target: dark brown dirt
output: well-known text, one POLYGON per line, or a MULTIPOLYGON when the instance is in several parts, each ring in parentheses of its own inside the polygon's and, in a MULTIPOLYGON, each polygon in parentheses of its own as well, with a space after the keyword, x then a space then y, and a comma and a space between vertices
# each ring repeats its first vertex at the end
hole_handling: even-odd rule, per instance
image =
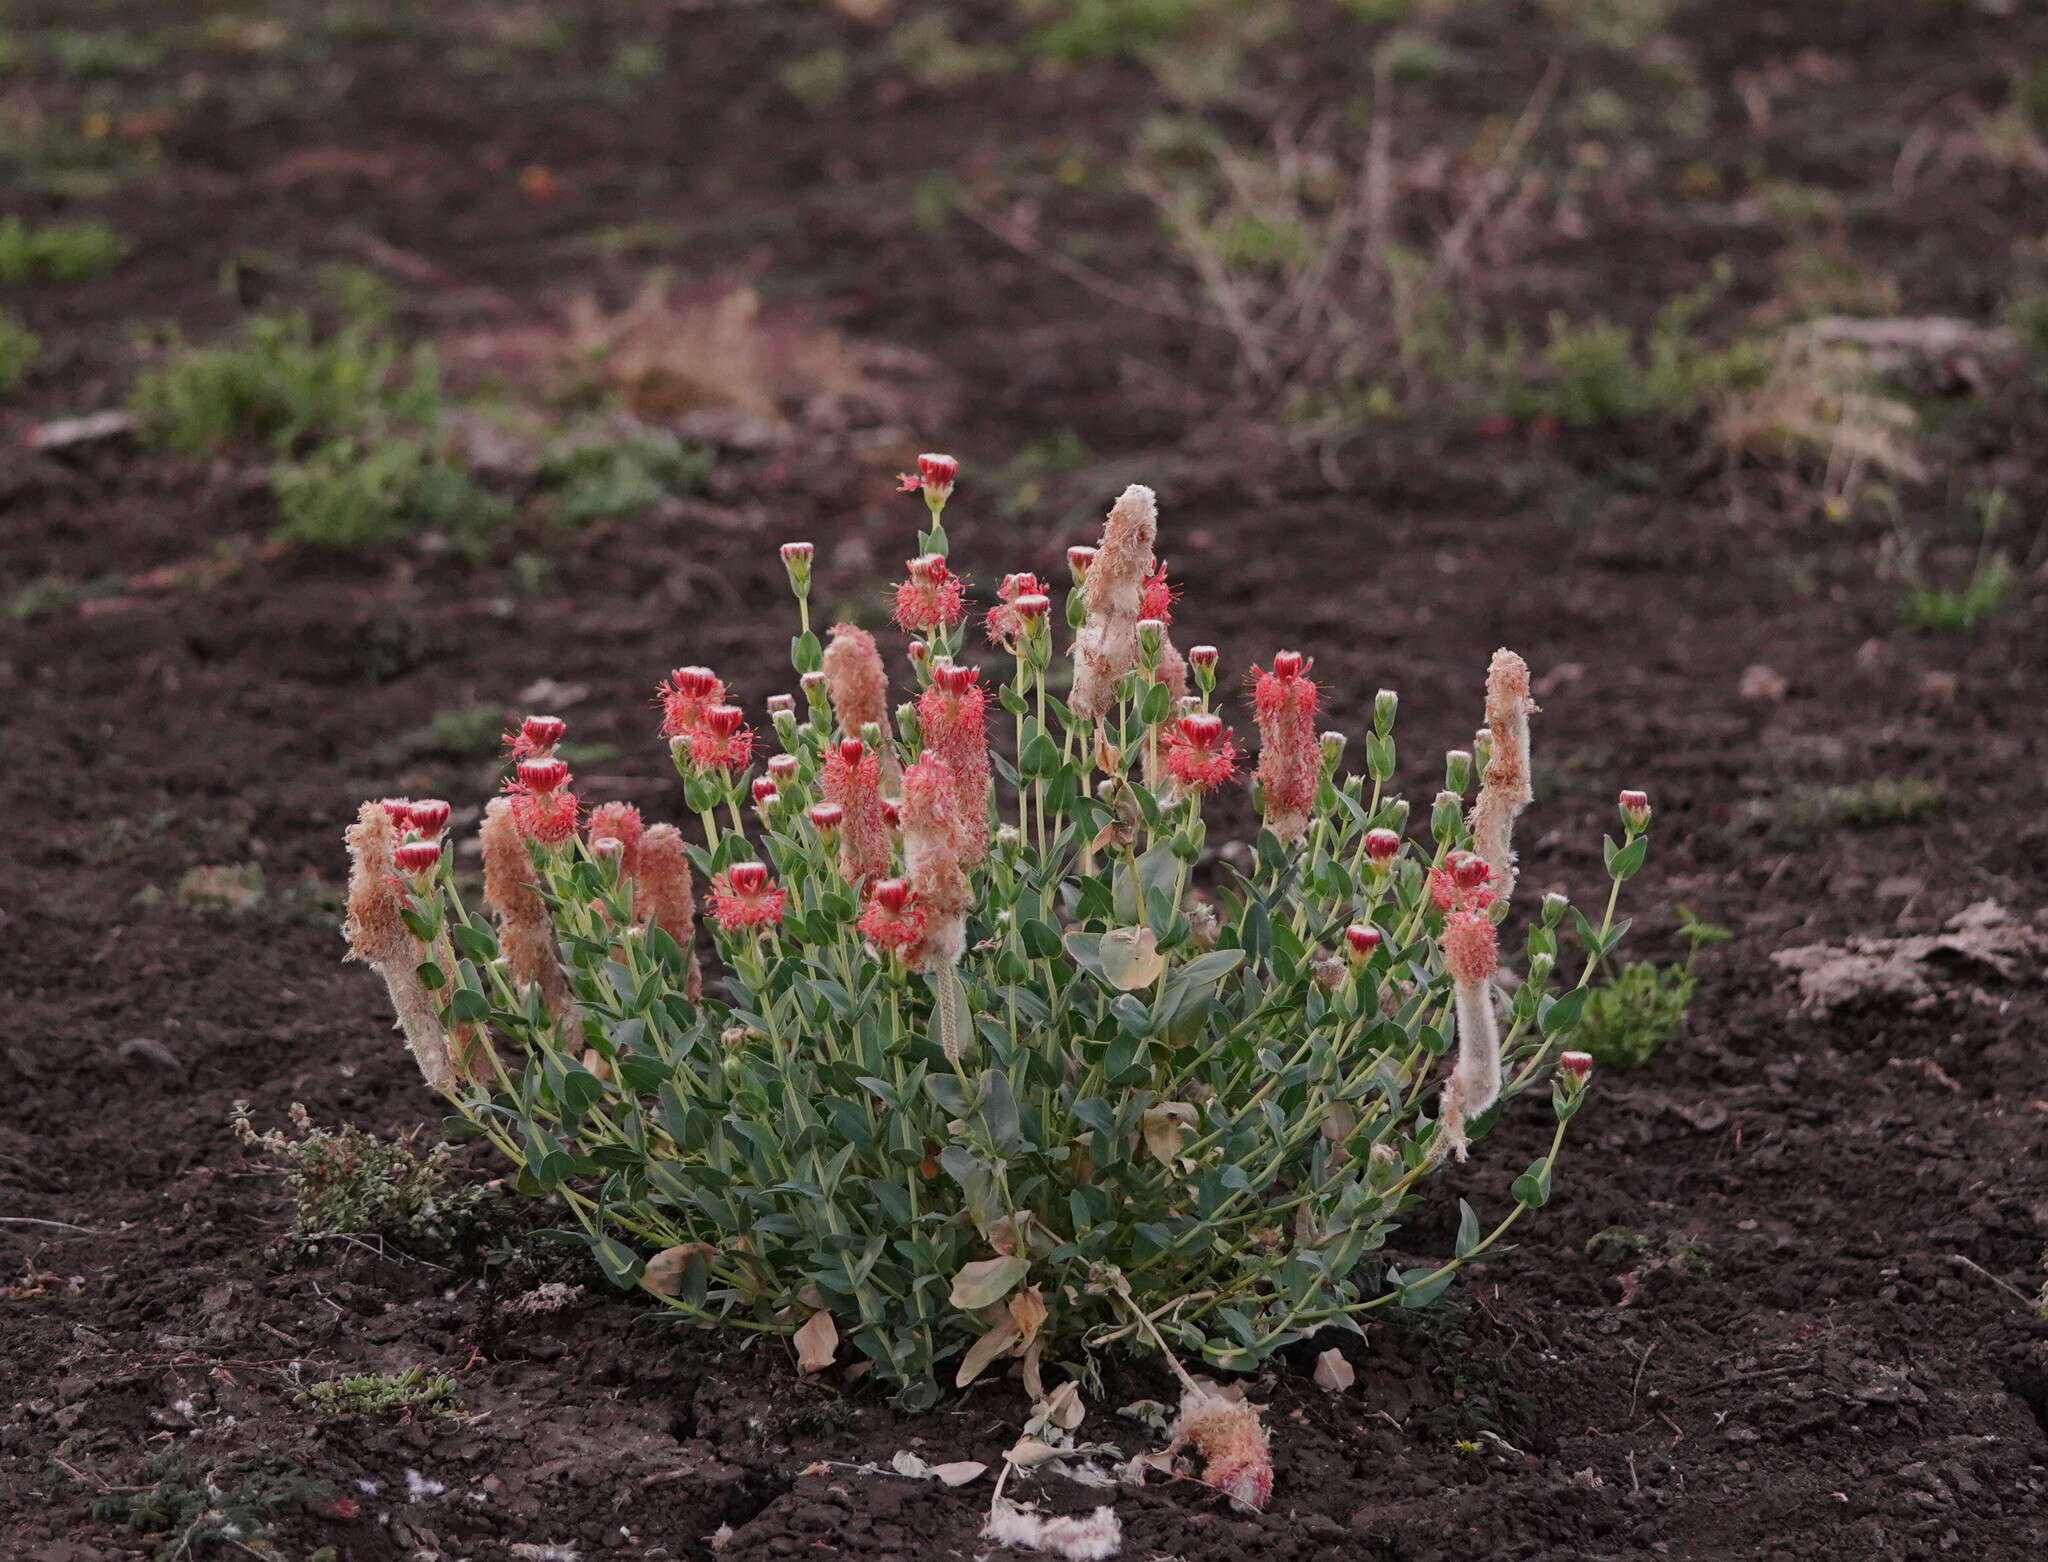
MULTIPOLYGON (((258 548, 275 519, 247 469, 151 457, 122 442, 0 457, 6 582, 124 575, 110 596, 0 627, 10 801, 0 822, 0 1409, 0 1557, 54 1562, 147 1556, 150 1544, 87 1512, 171 1448, 202 1462, 275 1454, 325 1486, 274 1521, 265 1555, 341 1558, 656 1558, 730 1557, 971 1557, 988 1496, 866 1471, 896 1452, 995 1461, 1027 1409, 1014 1383, 989 1384, 909 1420, 863 1386, 800 1385, 780 1349, 736 1350, 659 1322, 502 1222, 500 1252, 447 1261, 338 1243, 284 1254, 288 1198, 228 1130, 232 1102, 400 1133, 439 1116, 333 931, 340 830, 363 794, 482 795, 484 767, 410 740, 440 710, 519 706, 547 678, 583 740, 617 745, 596 790, 674 811, 645 696, 671 664, 714 663, 753 705, 785 683, 778 540, 814 537, 827 602, 877 590, 915 521, 885 476, 922 445, 964 456, 955 553, 978 578, 1055 565, 1126 479, 1158 486, 1187 626, 1237 666, 1289 644, 1315 652, 1353 732, 1379 685, 1399 688, 1407 790, 1427 796, 1439 751, 1470 733, 1487 652, 1511 643, 1536 667, 1544 695, 1525 883, 1588 889, 1617 785, 1647 787, 1659 811, 1650 870, 1631 887, 1635 955, 1671 958, 1681 902, 1737 934, 1706 956, 1688 1028, 1644 1070, 1603 1075, 1545 1211, 1432 1315, 1374 1329, 1347 1396, 1318 1391, 1305 1353, 1260 1378, 1280 1474, 1270 1513, 1239 1519, 1184 1484, 1116 1494, 1130 1558, 2032 1558, 2048 1543, 2048 1322, 2029 1314, 2048 1230, 2048 1003, 2037 972, 1944 971, 1933 1003, 1806 1011, 1772 951, 1859 933, 1925 932, 1986 897, 2038 918, 2048 897, 2041 724, 2048 670, 2038 539, 2012 606, 1972 637, 1899 630, 1872 527, 1781 514, 1767 479, 1701 462, 1697 429, 1515 430, 1491 439, 1418 417, 1357 434, 1321 463, 1233 411, 1218 347, 1092 297, 963 223, 920 231, 910 192, 929 172, 988 182, 1091 134, 1113 147, 1148 107, 1124 66, 939 90, 881 77, 832 110, 801 109, 763 66, 859 30, 808 6, 608 6, 567 74, 596 69, 612 36, 658 37, 667 65, 634 105, 546 80, 554 65, 464 77, 426 33, 328 39, 298 101, 171 125, 158 169, 96 204, 140 246, 110 278, 13 300, 52 346, 5 424, 117 402, 138 316, 220 330, 239 306, 212 283, 240 255, 242 303, 271 295, 257 251, 297 264, 402 251, 411 323, 437 334, 518 328, 585 286, 622 299, 646 257, 599 256, 575 240, 608 223, 662 224, 690 281, 749 273, 778 306, 920 355, 899 408, 862 404, 767 450, 725 450, 708 497, 548 542, 542 584, 426 549, 335 556, 258 548), (303 1379, 417 1364, 457 1376, 459 1419, 322 1419, 293 1400, 303 1379), (1930 812, 1889 823, 1787 822, 1813 789, 1910 776, 1941 789, 1930 812), (253 914, 198 913, 150 896, 201 863, 261 862, 271 899, 253 914), (1071 427, 1093 456, 1006 516, 994 469, 1029 441, 1071 427), (278 172, 295 152, 376 152, 369 174, 278 172), (507 1304, 546 1278, 583 1286, 564 1310, 524 1317, 507 1304), (1738 697, 1754 663, 1789 680, 1780 701, 1738 697)), ((2042 20, 1920 5, 1750 4, 1681 8, 1731 179, 1795 176, 1847 192, 1879 191, 1913 125, 1998 98, 2011 60, 2048 52, 2042 20), (1807 57, 1833 61, 1761 132, 1743 121, 1735 76, 1807 57)), ((1992 313, 2011 245, 2048 224, 2044 180, 1958 161, 1908 202, 1852 201, 1857 242, 1900 277, 1904 312, 1992 313)), ((1573 291, 1623 313, 1698 281, 1698 256, 1728 248, 1751 296, 1769 291, 1773 252, 1693 209, 1616 207, 1559 264, 1573 291)), ((2016 370, 1939 410, 1959 491, 2004 485, 2023 516, 2045 496, 2040 394, 2016 370)), ((1402 1244, 1440 1251, 1459 1192, 1498 1204, 1539 1128, 1520 1122, 1441 1182, 1402 1244)), ((1113 1362, 1087 1431, 1135 1451, 1150 1437, 1113 1408, 1168 1391, 1151 1367, 1113 1362)), ((1153 254, 1150 220, 1121 200, 1081 191, 1063 215, 1153 254)), ((1496 36, 1473 37, 1471 90, 1529 75, 1496 36)), ((1085 1509, 1103 1494, 1052 1478, 1043 1499, 1085 1509)))

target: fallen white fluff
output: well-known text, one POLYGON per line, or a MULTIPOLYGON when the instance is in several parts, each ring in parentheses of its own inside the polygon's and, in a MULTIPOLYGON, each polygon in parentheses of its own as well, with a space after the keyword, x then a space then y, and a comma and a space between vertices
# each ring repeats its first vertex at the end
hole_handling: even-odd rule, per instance
POLYGON ((1122 1538, 1120 1521, 1112 1507, 1099 1507, 1085 1518, 1045 1515, 998 1497, 992 1503, 989 1519, 981 1535, 999 1544, 1046 1553, 1076 1562, 1101 1562, 1118 1554, 1122 1538))

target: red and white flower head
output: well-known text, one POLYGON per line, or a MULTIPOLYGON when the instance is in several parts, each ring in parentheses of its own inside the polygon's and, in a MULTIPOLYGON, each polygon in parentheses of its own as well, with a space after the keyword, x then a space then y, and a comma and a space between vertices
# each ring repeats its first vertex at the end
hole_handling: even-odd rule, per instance
POLYGON ((451 813, 450 804, 444 800, 432 799, 409 803, 407 810, 407 822, 411 828, 427 839, 438 838, 446 826, 451 813))
POLYGON ((661 736, 669 738, 688 735, 703 728, 706 710, 725 701, 726 685, 709 669, 698 665, 675 669, 658 691, 657 698, 663 710, 661 736))
MULTIPOLYGON (((999 603, 989 610, 984 621, 990 641, 1002 649, 1014 651, 1027 629, 1027 615, 1018 608, 1019 599, 1045 600, 1044 586, 1033 573, 1016 573, 1005 577, 998 591, 999 603)), ((1031 616, 1042 616, 1042 612, 1036 612, 1031 616)))
POLYGON ((772 881, 765 865, 758 862, 735 863, 712 880, 711 891, 714 918, 723 929, 731 929, 779 925, 783 914, 786 892, 772 881))
POLYGON ((857 924, 860 931, 878 949, 900 953, 915 945, 924 935, 927 920, 906 880, 885 878, 876 884, 857 924))
POLYGON ((714 769, 736 774, 750 764, 754 740, 754 732, 744 724, 744 713, 736 706, 715 703, 703 711, 700 726, 681 735, 690 769, 700 773, 714 769))
POLYGON ((923 491, 927 502, 935 508, 943 506, 951 494, 959 468, 959 461, 950 455, 926 452, 918 457, 918 472, 899 474, 899 492, 923 491))
POLYGON ((1254 707, 1262 744, 1257 779, 1261 787, 1265 825, 1284 842, 1298 840, 1305 831, 1320 778, 1321 751, 1316 722, 1318 687, 1308 675, 1310 665, 1298 652, 1277 652, 1271 670, 1254 669, 1254 707))
POLYGON ((1490 864, 1474 852, 1458 851, 1451 854, 1443 865, 1430 870, 1430 891, 1436 906, 1445 911, 1485 911, 1498 897, 1492 885, 1493 872, 1490 864))
POLYGON ((516 776, 503 784, 511 816, 521 836, 528 841, 554 847, 576 836, 580 812, 580 801, 567 785, 570 777, 567 765, 557 758, 525 759, 518 764, 516 776))
POLYGON ((528 715, 523 721, 519 731, 505 735, 505 754, 513 760, 550 756, 566 732, 566 723, 559 717, 543 715, 528 715))
POLYGON ((1167 732, 1163 755, 1167 772, 1184 792, 1207 794, 1229 782, 1237 770, 1237 754, 1231 734, 1218 715, 1197 712, 1181 716, 1167 732))
POLYGON ((908 562, 908 579, 894 589, 894 618, 899 628, 912 633, 928 633, 958 624, 966 615, 964 582, 952 573, 943 557, 928 553, 908 562))
POLYGON ((1140 603, 1140 619, 1155 620, 1163 624, 1171 624, 1173 605, 1179 594, 1178 590, 1169 582, 1165 564, 1160 561, 1143 582, 1140 603))

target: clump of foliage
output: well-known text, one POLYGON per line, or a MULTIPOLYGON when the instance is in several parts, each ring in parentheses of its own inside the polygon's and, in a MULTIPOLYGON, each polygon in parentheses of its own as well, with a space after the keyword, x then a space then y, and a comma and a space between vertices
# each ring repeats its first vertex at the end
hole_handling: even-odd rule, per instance
POLYGON ((40 281, 70 283, 90 280, 112 269, 127 254, 128 242, 104 220, 31 225, 17 215, 0 220, 0 283, 17 284, 40 281))
POLYGON ((1755 800, 1745 805, 1739 816, 1745 824, 1763 827, 1780 838, 1798 842, 1845 827, 1868 827, 1910 822, 1938 813, 1946 797, 1941 785, 1922 776, 1882 777, 1868 782, 1830 786, 1796 786, 1773 798, 1755 800))
POLYGON ((0 394, 10 393, 20 386, 40 353, 42 344, 39 336, 14 314, 0 310, 0 394))
POLYGON ((307 1384, 298 1400, 330 1416, 354 1415, 388 1417, 417 1413, 446 1416, 456 1409, 456 1381, 448 1374, 428 1374, 423 1366, 416 1364, 402 1372, 344 1375, 307 1384))
POLYGON ((1685 961, 1661 966, 1650 962, 1627 962, 1590 992, 1580 1024, 1579 1044, 1600 1066, 1635 1067, 1644 1063, 1677 1032, 1684 1020, 1696 986, 1692 968, 1700 948, 1729 940, 1727 929, 1701 921, 1688 907, 1679 907, 1680 934, 1690 943, 1685 961))
POLYGON ((483 1186, 458 1182, 452 1172, 453 1146, 437 1142, 421 1154, 409 1140, 386 1140, 347 1123, 335 1129, 315 1127, 305 1106, 295 1103, 289 1111, 293 1134, 278 1128, 259 1134, 252 1125, 247 1103, 237 1103, 231 1122, 244 1144, 263 1152, 292 1188, 294 1206, 291 1231, 296 1238, 357 1235, 385 1238, 415 1249, 456 1245, 477 1227, 487 1192, 483 1186))
POLYGON ((379 315, 368 311, 323 335, 303 312, 257 316, 244 323, 239 339, 201 349, 173 344, 168 360, 140 376, 130 397, 146 439, 189 456, 209 455, 236 445, 268 447, 275 458, 270 481, 281 512, 281 535, 318 546, 349 548, 379 543, 426 528, 475 545, 510 516, 510 504, 481 488, 455 458, 442 427, 443 399, 438 363, 430 346, 405 347, 388 334, 379 315))
POLYGON ((554 488, 556 518, 571 527, 595 520, 613 519, 645 511, 669 495, 689 492, 703 482, 714 464, 715 454, 706 447, 687 445, 666 430, 640 426, 609 438, 600 431, 559 441, 544 454, 539 475, 554 488))
MULTIPOLYGON (((510 737, 517 773, 483 818, 484 908, 472 909, 452 873, 445 802, 366 802, 351 832, 350 952, 380 970, 423 1074, 518 1170, 518 1186, 561 1199, 582 1242, 616 1285, 640 1287, 685 1319, 792 1339, 802 1369, 823 1370, 847 1342, 913 1408, 1013 1357, 1035 1389, 1042 1358, 1128 1340, 1243 1372, 1313 1330, 1431 1301, 1549 1195, 1564 1128, 1582 1103, 1591 1059, 1572 1050, 1594 978, 1622 935, 1615 900, 1647 851, 1648 799, 1625 792, 1605 909, 1591 919, 1548 895, 1519 935, 1525 976, 1509 997, 1495 978, 1516 875, 1510 830, 1528 795, 1528 668, 1508 650, 1493 656, 1480 750, 1454 753, 1413 837, 1409 804, 1394 795, 1396 695, 1377 696, 1362 771, 1343 771, 1344 739, 1316 729, 1321 692, 1306 657, 1283 650, 1255 674, 1257 841, 1222 858, 1206 893, 1204 801, 1240 774, 1212 647, 1174 647, 1175 592, 1155 558, 1156 504, 1139 486, 1117 500, 1098 548, 1072 552, 1073 683, 1054 690, 1053 596, 1035 576, 1008 576, 987 616, 999 679, 967 661, 967 600, 940 520, 958 463, 926 456, 918 478, 933 519, 894 601, 917 687, 892 716, 875 637, 841 624, 824 647, 810 625, 811 545, 782 550, 800 613, 791 655, 802 693, 769 702, 777 752, 754 778, 756 733, 709 668, 679 668, 662 687, 664 726, 699 839, 616 802, 586 812, 558 750, 566 724, 535 715, 510 737), (1465 1204, 1451 1252, 1389 1261, 1383 1251, 1431 1173, 1487 1135, 1504 1106, 1545 1091, 1556 1129, 1489 1223, 1465 1204), (695 893, 706 883, 720 972, 698 968, 695 893), (1001 753, 989 745, 991 706, 1009 730, 1001 753)), ((1187 1429, 1241 1427, 1250 1409, 1201 1401, 1187 1429)))
POLYGON ((277 1457, 236 1457, 212 1465, 195 1459, 181 1446, 151 1454, 147 1464, 153 1483, 137 1490, 110 1489, 93 1498, 89 1511, 95 1520, 120 1526, 153 1542, 152 1553, 157 1562, 179 1562, 202 1557, 258 1554, 268 1526, 290 1512, 333 1502, 333 1488, 277 1457))
POLYGON ((1899 620, 1909 627, 1967 634, 2003 607, 2019 577, 2008 556, 1993 546, 2009 497, 1998 490, 1979 503, 1980 539, 1969 575, 1957 584, 1930 581, 1921 568, 1918 545, 1901 531, 1899 552, 1908 582, 1898 604, 1899 620))

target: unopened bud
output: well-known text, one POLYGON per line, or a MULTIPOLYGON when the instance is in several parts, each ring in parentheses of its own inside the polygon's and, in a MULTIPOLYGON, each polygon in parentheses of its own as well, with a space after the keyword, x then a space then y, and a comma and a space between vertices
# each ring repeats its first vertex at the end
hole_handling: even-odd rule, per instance
POLYGON ((934 667, 933 680, 943 692, 957 696, 966 693, 975 683, 979 676, 979 669, 950 662, 944 662, 934 667))
POLYGON ((901 879, 884 879, 875 884, 872 894, 874 901, 890 914, 898 914, 904 911, 909 903, 910 891, 907 882, 901 879))
POLYGON ((884 798, 881 804, 882 813, 885 821, 891 829, 901 829, 901 807, 898 799, 884 798))
POLYGON ((1490 730, 1486 728, 1481 728, 1475 732, 1472 749, 1473 765, 1482 774, 1490 763, 1492 754, 1492 738, 1490 730))
POLYGON ((409 803, 407 811, 409 824, 424 836, 431 839, 439 836, 447 824, 451 811, 449 803, 443 800, 433 799, 409 803))
POLYGON ((1625 827, 1631 835, 1640 834, 1648 828, 1652 811, 1647 793, 1637 790, 1624 790, 1619 795, 1618 804, 1625 827))
POLYGON ((1446 755, 1444 790, 1462 795, 1470 784, 1475 756, 1471 752, 1460 750, 1450 750, 1446 755))
POLYGON ((1136 626, 1140 652, 1144 665, 1148 670, 1156 664, 1164 644, 1167 628, 1163 621, 1149 618, 1140 620, 1136 626))
POLYGON ((401 872, 416 879, 423 879, 432 874, 440 859, 442 847, 438 841, 416 840, 402 843, 394 849, 395 864, 401 872))
POLYGON ((950 455, 938 453, 925 453, 918 456, 918 467, 924 495, 928 505, 935 514, 944 506, 952 491, 959 468, 959 461, 950 455))
POLYGON ((778 787, 795 779, 800 768, 800 762, 794 754, 777 754, 768 760, 766 768, 768 776, 772 778, 778 787))
POLYGON ((754 779, 750 787, 752 799, 758 807, 764 807, 776 799, 779 791, 775 780, 771 776, 763 775, 754 779))
POLYGON ((1568 1088, 1583 1089, 1590 1076, 1595 1061, 1589 1053, 1575 1051, 1568 1051, 1560 1054, 1557 1060, 1557 1067, 1560 1077, 1567 1082, 1568 1088))
POLYGON ((1541 923, 1548 928, 1557 925, 1569 909, 1569 900, 1562 894, 1554 891, 1546 894, 1543 898, 1541 906, 1541 923))
POLYGON ((809 592, 814 545, 809 542, 792 542, 781 545, 780 554, 793 589, 798 597, 806 597, 809 592))
POLYGON ((1395 830, 1384 828, 1376 828, 1367 832, 1364 843, 1367 854, 1373 863, 1383 865, 1391 861, 1401 850, 1402 838, 1395 830))
POLYGON ((795 697, 787 693, 781 693, 767 697, 765 707, 771 717, 783 714, 795 714, 795 697))
POLYGON ((1368 960, 1382 942, 1382 935, 1378 929, 1369 925, 1353 924, 1345 929, 1346 942, 1351 956, 1358 961, 1368 960))
POLYGON ((1321 763, 1325 775, 1333 774, 1342 761, 1347 742, 1345 734, 1339 731, 1331 730, 1321 733, 1319 738, 1321 763))
POLYGON ((1297 651, 1279 651, 1273 657, 1272 672, 1274 676, 1283 680, 1290 680, 1301 675, 1307 666, 1306 659, 1297 651))
POLYGON ((1455 837, 1462 822, 1463 813, 1460 799, 1457 793, 1442 791, 1434 799, 1431 815, 1431 829, 1433 836, 1440 840, 1447 840, 1455 837))
POLYGON ((814 713, 827 709, 828 683, 826 676, 821 670, 803 673, 800 678, 800 688, 805 697, 807 707, 814 713))
POLYGON ((741 895, 755 895, 767 886, 768 871, 765 865, 757 861, 734 863, 727 871, 727 880, 733 891, 741 895))
POLYGON ((1395 690, 1382 689, 1376 693, 1374 705, 1374 723, 1376 732, 1383 735, 1391 729, 1397 715, 1398 696, 1395 690))
POLYGON ((819 803, 808 810, 808 819, 812 826, 823 835, 835 835, 840 828, 845 814, 840 804, 819 803))
POLYGON ((914 703, 907 702, 898 706, 896 713, 896 726, 899 737, 913 751, 921 749, 923 744, 923 729, 917 707, 914 703))
POLYGON ((623 860, 624 844, 618 837, 604 836, 591 841, 589 850, 592 856, 599 864, 608 870, 616 870, 623 860))
POLYGON ((1092 546, 1078 545, 1067 548, 1066 556, 1071 576, 1076 584, 1082 583, 1097 554, 1097 550, 1092 546))
POLYGON ((921 640, 911 640, 907 647, 907 655, 913 670, 921 680, 929 679, 931 668, 931 653, 928 644, 921 640))

